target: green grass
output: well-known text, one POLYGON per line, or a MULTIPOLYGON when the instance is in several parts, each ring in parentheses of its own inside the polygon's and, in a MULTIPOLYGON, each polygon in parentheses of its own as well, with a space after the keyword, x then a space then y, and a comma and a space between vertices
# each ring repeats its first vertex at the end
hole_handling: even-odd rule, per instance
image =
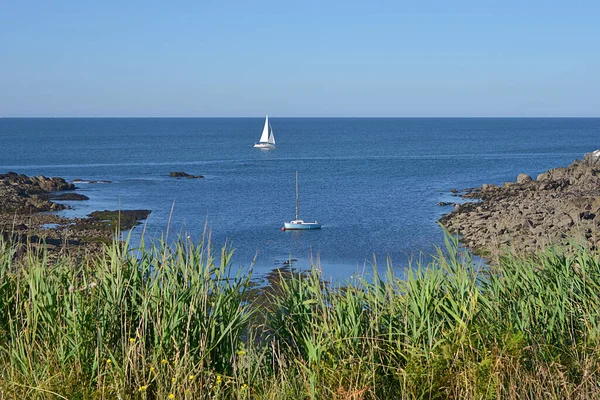
POLYGON ((600 398, 600 256, 586 248, 574 246, 550 249, 534 256, 521 257, 505 253, 492 268, 483 269, 460 251, 455 239, 447 235, 445 248, 427 265, 415 265, 403 279, 395 276, 391 266, 374 267, 374 277, 341 287, 323 283, 317 264, 307 273, 273 273, 270 286, 256 296, 251 269, 231 271, 232 249, 222 248, 217 258, 207 240, 195 244, 183 239, 172 245, 162 243, 131 249, 127 242, 109 244, 98 258, 67 256, 50 262, 46 252, 32 249, 21 256, 14 245, 0 243, 0 398, 62 398, 359 399, 538 399, 579 399, 600 398))

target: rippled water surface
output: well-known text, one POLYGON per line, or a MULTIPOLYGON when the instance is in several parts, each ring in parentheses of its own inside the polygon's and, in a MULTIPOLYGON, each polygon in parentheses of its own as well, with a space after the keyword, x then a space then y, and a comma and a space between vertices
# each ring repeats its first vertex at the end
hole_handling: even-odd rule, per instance
MULTIPOLYGON (((369 265, 375 256, 381 265, 388 256, 398 269, 405 268, 410 257, 434 252, 434 246, 442 243, 442 233, 435 221, 451 209, 437 206, 440 201, 456 201, 449 190, 515 180, 519 172, 534 176, 550 168, 567 165, 587 152, 600 148, 600 119, 558 119, 402 118, 398 119, 304 118, 280 118, 270 116, 278 147, 272 151, 253 149, 252 144, 260 138, 263 118, 224 118, 0 119, 0 172, 13 171, 30 175, 60 176, 67 179, 110 180, 105 184, 78 184, 79 192, 91 197, 88 202, 73 202, 68 215, 84 215, 96 209, 149 209, 153 211, 145 226, 146 238, 186 236, 198 241, 207 225, 215 245, 231 244, 235 249, 234 266, 249 266, 256 255, 255 271, 264 272, 279 265, 291 256, 306 265, 310 257, 319 257, 326 276, 347 277, 369 265), (306 232, 281 232, 283 221, 295 217, 295 170, 300 176, 300 218, 322 222, 323 230, 306 232), (196 175, 205 175, 205 179, 175 179, 168 176, 170 171, 182 171, 196 175)), ((139 226, 133 233, 138 238, 144 226, 139 226)))

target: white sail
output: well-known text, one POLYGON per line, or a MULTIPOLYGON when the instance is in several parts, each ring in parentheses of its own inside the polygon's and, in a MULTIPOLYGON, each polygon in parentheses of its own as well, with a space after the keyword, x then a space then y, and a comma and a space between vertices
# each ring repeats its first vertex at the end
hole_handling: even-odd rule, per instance
POLYGON ((266 150, 270 150, 275 149, 275 141, 274 137, 273 130, 269 122, 268 116, 267 114, 265 121, 262 133, 259 142, 254 144, 254 147, 266 150))
POLYGON ((259 143, 265 143, 269 142, 269 129, 270 125, 268 121, 268 116, 267 114, 265 121, 264 127, 260 138, 259 143))
POLYGON ((269 136, 268 141, 269 143, 274 145, 275 144, 275 140, 273 130, 269 123, 269 136))

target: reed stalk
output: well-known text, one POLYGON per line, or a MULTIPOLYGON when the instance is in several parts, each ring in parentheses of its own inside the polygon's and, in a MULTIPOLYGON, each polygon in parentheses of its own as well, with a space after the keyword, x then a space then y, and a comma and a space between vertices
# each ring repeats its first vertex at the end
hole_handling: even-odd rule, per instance
POLYGON ((343 285, 324 282, 317 263, 310 271, 274 273, 269 286, 254 288, 252 269, 232 269, 233 250, 225 246, 215 253, 206 234, 197 244, 182 238, 172 243, 160 242, 131 248, 128 240, 107 245, 100 257, 77 255, 52 258, 45 249, 28 248, 24 253, 16 244, 0 242, 0 393, 7 398, 186 398, 247 399, 253 398, 372 399, 446 398, 475 399, 525 398, 572 399, 600 398, 600 257, 596 250, 576 245, 548 249, 531 257, 505 253, 494 266, 477 265, 451 235, 430 263, 414 265, 400 278, 389 260, 384 266, 373 265, 373 276, 343 285))

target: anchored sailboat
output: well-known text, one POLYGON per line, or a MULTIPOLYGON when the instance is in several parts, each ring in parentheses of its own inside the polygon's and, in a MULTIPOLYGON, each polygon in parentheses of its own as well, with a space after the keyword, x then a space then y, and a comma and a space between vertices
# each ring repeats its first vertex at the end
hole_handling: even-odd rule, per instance
POLYGON ((296 170, 296 213, 295 220, 288 222, 284 222, 284 226, 281 230, 304 230, 317 229, 321 229, 321 225, 318 221, 310 222, 306 222, 300 219, 298 215, 298 173, 296 170))
POLYGON ((272 127, 270 126, 268 114, 265 119, 264 127, 260 138, 259 143, 254 144, 254 148, 267 149, 275 149, 275 140, 272 127))

